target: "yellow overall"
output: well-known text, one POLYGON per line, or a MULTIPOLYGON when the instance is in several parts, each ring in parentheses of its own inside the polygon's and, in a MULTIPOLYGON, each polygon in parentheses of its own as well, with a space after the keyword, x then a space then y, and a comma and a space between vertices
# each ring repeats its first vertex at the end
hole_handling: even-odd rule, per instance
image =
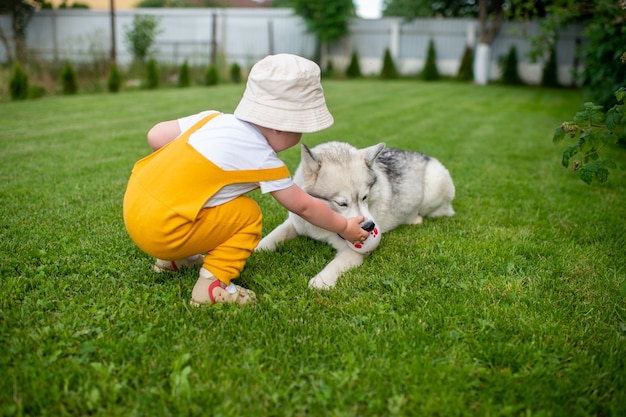
POLYGON ((197 254, 206 253, 203 267, 211 272, 214 276, 227 285, 239 275, 249 257, 261 238, 262 226, 262 214, 256 202, 248 197, 240 196, 231 201, 215 207, 203 208, 205 202, 227 184, 279 180, 290 176, 286 167, 256 170, 223 170, 211 162, 188 143, 189 136, 220 113, 216 113, 205 117, 164 147, 137 162, 132 171, 124 198, 123 209, 124 221, 129 234, 138 247, 153 257, 168 260, 182 259, 197 254))

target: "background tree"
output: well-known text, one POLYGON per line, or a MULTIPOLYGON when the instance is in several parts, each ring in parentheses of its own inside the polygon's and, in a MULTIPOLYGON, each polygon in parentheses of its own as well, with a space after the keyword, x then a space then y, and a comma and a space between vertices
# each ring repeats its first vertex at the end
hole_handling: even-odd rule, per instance
POLYGON ((404 17, 409 21, 419 17, 478 17, 478 2, 471 0, 385 0, 383 4, 383 16, 394 17, 404 17))
POLYGON ((540 35, 532 38, 533 47, 530 54, 531 59, 548 59, 550 52, 556 45, 559 30, 572 23, 582 23, 584 27, 584 35, 587 41, 582 50, 584 69, 580 77, 584 88, 585 98, 608 108, 617 102, 613 93, 619 88, 626 85, 626 65, 621 62, 619 58, 626 49, 626 1, 619 0, 457 0, 385 0, 384 5, 383 16, 401 16, 409 20, 419 17, 443 16, 450 17, 467 17, 480 18, 479 43, 475 52, 474 73, 480 68, 484 73, 474 75, 479 83, 486 83, 488 77, 487 70, 490 52, 490 46, 504 19, 529 21, 538 17, 542 28, 540 35))
MULTIPOLYGON (((613 93, 621 87, 626 86, 626 65, 621 62, 620 58, 626 49, 626 5, 625 1, 603 0, 553 0, 546 9, 546 19, 542 20, 542 33, 533 39, 532 58, 544 57, 555 47, 559 30, 570 23, 582 23, 584 27, 583 34, 587 41, 582 50, 584 61, 584 69, 580 77, 583 85, 585 98, 607 108, 617 104, 617 99, 613 93)), ((532 6, 532 1, 528 0, 523 2, 528 8, 532 6)))
POLYGON ((350 62, 346 70, 346 76, 351 79, 358 78, 362 77, 362 74, 359 61, 359 55, 357 50, 353 50, 350 62))
POLYGON ((383 66, 380 75, 381 79, 394 79, 398 78, 398 73, 394 62, 389 49, 387 48, 384 53, 383 62, 383 66))
POLYGON ((505 18, 504 5, 504 0, 385 0, 383 16, 403 16, 408 20, 412 20, 418 17, 431 17, 435 16, 454 17, 479 17, 479 32, 473 71, 476 83, 481 84, 487 84, 489 76, 488 72, 491 50, 491 45, 505 18))
POLYGON ((69 61, 66 61, 63 68, 61 72, 61 81, 63 94, 70 95, 75 95, 78 91, 78 84, 76 72, 69 61))
POLYGON ((626 66, 620 59, 626 48, 626 7, 624 1, 616 2, 603 0, 597 2, 592 15, 587 17, 584 33, 589 43, 584 48, 585 66, 582 76, 585 94, 588 98, 607 108, 618 103, 614 92, 620 88, 626 86, 626 66))
POLYGON ((171 8, 194 7, 225 7, 219 1, 211 0, 143 0, 138 2, 136 7, 141 8, 171 8))
POLYGON ((230 79, 233 83, 237 84, 241 83, 242 79, 241 66, 237 63, 235 62, 231 64, 230 71, 230 79))
POLYGON ((558 76, 558 71, 556 51, 556 47, 553 47, 550 52, 547 61, 546 61, 542 70, 542 76, 541 80, 540 85, 546 87, 559 87, 558 76))
POLYGON ((116 64, 111 62, 109 75, 107 81, 107 87, 109 92, 115 93, 120 91, 122 83, 122 77, 116 64))
POLYGON ((18 61, 13 64, 13 69, 9 84, 9 88, 10 94, 12 100, 24 100, 28 98, 28 94, 29 84, 28 76, 24 70, 23 70, 18 61))
POLYGON ((518 62, 517 49, 514 44, 509 48, 509 53, 505 57, 501 59, 500 63, 501 69, 502 74, 501 75, 502 83, 506 85, 519 85, 523 84, 519 74, 518 67, 518 62))
POLYGON ((156 36, 162 31, 159 27, 160 22, 158 18, 152 15, 145 15, 139 14, 134 16, 133 22, 132 26, 125 26, 125 41, 128 48, 133 54, 135 61, 142 63, 144 63, 151 52, 156 36))
POLYGON ((301 16, 305 21, 309 32, 315 34, 317 41, 315 57, 312 58, 322 66, 323 48, 327 45, 332 44, 347 34, 349 28, 348 24, 350 19, 356 16, 354 5, 352 0, 321 0, 317 1, 303 0, 286 0, 280 3, 285 7, 292 7, 297 15, 301 16))
POLYGON ((189 87, 191 83, 191 74, 189 65, 187 60, 185 60, 181 66, 180 65, 178 76, 178 86, 181 87, 189 87))
POLYGON ((546 8, 553 1, 529 0, 385 0, 383 16, 402 16, 409 20, 419 17, 432 17, 436 16, 451 17, 464 17, 479 18, 478 43, 475 52, 473 73, 475 82, 482 85, 487 84, 489 77, 488 69, 491 56, 491 45, 505 19, 515 17, 528 19, 545 16, 546 8))
POLYGON ((462 56, 461 61, 457 75, 457 78, 462 81, 472 81, 474 77, 473 74, 473 47, 469 45, 466 45, 462 56))
POLYGON ((436 62, 436 50, 434 40, 430 38, 428 45, 427 52, 427 56, 424 69, 422 73, 422 78, 427 81, 434 81, 440 79, 440 74, 436 62))
POLYGON ((160 72, 158 64, 154 58, 148 60, 146 67, 146 89, 155 89, 159 87, 160 81, 160 72))
POLYGON ((8 37, 0 26, 0 38, 6 50, 7 56, 11 63, 15 59, 21 62, 26 62, 27 56, 25 43, 26 39, 26 30, 29 23, 35 12, 44 6, 44 0, 0 0, 0 14, 7 14, 11 16, 11 27, 15 49, 14 55, 11 50, 8 37))
POLYGON ((214 65, 209 65, 205 72, 205 85, 209 86, 213 86, 218 84, 219 80, 219 72, 216 66, 214 65))

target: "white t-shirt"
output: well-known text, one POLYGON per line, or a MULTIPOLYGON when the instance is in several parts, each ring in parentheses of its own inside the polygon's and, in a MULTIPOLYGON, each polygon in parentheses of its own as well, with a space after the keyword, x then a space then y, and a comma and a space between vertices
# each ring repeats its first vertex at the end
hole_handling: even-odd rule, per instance
MULTIPOLYGON (((265 138, 255 126, 247 122, 237 119, 233 114, 223 114, 213 119, 191 135, 188 142, 191 146, 217 166, 224 170, 244 170, 274 168, 285 166, 284 162, 278 157, 265 138)), ((278 180, 265 182, 232 184, 224 187, 205 203, 204 207, 212 207, 226 203, 241 195, 260 187, 262 194, 284 189, 289 187, 293 184, 292 177, 278 180)), ((179 129, 183 132, 190 128, 199 120, 216 111, 206 111, 178 119, 179 129)))

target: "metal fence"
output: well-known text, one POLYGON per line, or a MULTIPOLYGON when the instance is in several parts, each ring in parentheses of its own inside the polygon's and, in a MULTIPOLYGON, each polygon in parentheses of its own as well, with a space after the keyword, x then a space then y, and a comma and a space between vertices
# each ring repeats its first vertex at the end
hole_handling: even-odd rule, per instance
MULTIPOLYGON (((185 61, 194 66, 208 65, 216 54, 227 64, 236 62, 245 69, 267 54, 280 53, 293 53, 310 57, 314 55, 315 37, 307 32, 305 22, 290 9, 238 9, 234 8, 168 9, 159 8, 124 10, 115 12, 115 39, 118 63, 125 66, 131 62, 132 56, 125 42, 125 32, 131 28, 134 16, 138 14, 149 14, 158 18, 161 31, 156 37, 155 58, 158 62, 178 65, 185 61)), ((478 22, 473 19, 419 19, 408 23, 398 18, 354 19, 350 22, 349 35, 328 49, 325 60, 331 60, 335 69, 342 70, 348 65, 352 52, 357 51, 362 72, 367 75, 380 73, 385 50, 389 50, 400 73, 404 75, 419 74, 426 59, 428 43, 432 38, 436 49, 438 69, 442 75, 452 76, 456 75, 465 46, 475 44, 478 22)), ((111 12, 74 9, 43 10, 35 14, 28 28, 26 43, 30 53, 43 61, 56 61, 85 62, 108 59, 112 45, 111 12)), ((508 53, 511 46, 515 45, 518 53, 519 68, 522 79, 531 84, 539 82, 544 62, 532 63, 527 55, 531 45, 528 36, 538 33, 538 23, 506 22, 492 45, 489 79, 499 79, 499 59, 508 53)), ((559 33, 557 48, 559 79, 562 84, 572 84, 572 70, 576 62, 577 46, 583 42, 581 26, 572 26, 559 33)), ((11 33, 9 16, 0 16, 0 26, 6 35, 11 33)), ((0 47, 0 62, 7 62, 7 52, 0 47)))

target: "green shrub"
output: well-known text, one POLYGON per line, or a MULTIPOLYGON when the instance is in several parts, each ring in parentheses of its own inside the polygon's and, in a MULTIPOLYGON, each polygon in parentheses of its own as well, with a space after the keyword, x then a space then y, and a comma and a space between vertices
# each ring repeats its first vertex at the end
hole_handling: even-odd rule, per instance
POLYGON ((190 69, 187 61, 185 60, 179 69, 178 80, 178 86, 181 87, 189 87, 191 82, 190 79, 191 78, 190 73, 190 69))
POLYGON ((380 76, 383 79, 394 79, 398 78, 398 74, 389 49, 386 49, 384 55, 383 61, 383 65, 380 76))
POLYGON ((351 78, 358 78, 362 77, 362 75, 359 62, 358 52, 356 50, 352 52, 350 62, 346 70, 346 77, 351 78))
POLYGON ((231 65, 230 70, 230 78, 233 83, 238 84, 242 81, 241 69, 240 65, 235 62, 231 65))
POLYGON ((438 80, 440 76, 436 63, 436 52, 434 43, 433 39, 430 39, 427 51, 427 56, 424 69, 422 75, 423 79, 427 81, 431 81, 438 80))
POLYGON ((556 48, 552 47, 549 57, 543 68, 541 82, 541 86, 548 87, 559 87, 558 76, 558 72, 556 54, 556 48))
POLYGON ((500 61, 501 70, 502 74, 502 83, 506 85, 519 85, 523 84, 518 71, 518 62, 517 53, 515 45, 510 48, 508 55, 504 59, 500 61))
POLYGON ((110 68, 109 75, 107 81, 107 87, 109 92, 116 93, 121 89, 122 79, 121 75, 116 64, 117 63, 112 62, 110 68))
POLYGON ((329 59, 327 62, 326 68, 323 72, 323 77, 330 78, 334 78, 336 76, 334 66, 332 60, 329 59))
POLYGON ((24 100, 28 98, 28 93, 29 85, 28 76, 19 63, 16 61, 13 67, 12 75, 11 75, 9 88, 10 90, 10 95, 12 100, 24 100))
POLYGON ((218 84, 219 78, 219 74, 216 66, 214 65, 210 65, 207 69, 205 75, 205 84, 208 86, 213 86, 218 84))
POLYGON ((66 61, 61 73, 62 90, 63 94, 70 95, 76 94, 78 91, 78 83, 76 73, 69 61, 66 61))
POLYGON ((160 80, 160 72, 157 63, 155 59, 152 58, 148 60, 146 67, 146 82, 147 80, 146 88, 150 89, 154 89, 158 88, 160 80))
POLYGON ((132 52, 135 61, 144 63, 146 59, 153 51, 153 47, 156 36, 162 32, 160 25, 160 18, 152 15, 138 14, 134 16, 132 26, 125 26, 124 40, 128 50, 132 52))
POLYGON ((602 157, 600 152, 609 145, 616 144, 626 139, 626 107, 623 103, 626 96, 626 89, 622 87, 613 93, 617 103, 605 113, 602 105, 598 105, 592 102, 583 103, 583 110, 575 114, 573 120, 563 122, 555 131, 553 135, 553 143, 557 144, 567 139, 571 140, 576 143, 563 151, 561 162, 563 166, 577 172, 581 180, 588 184, 595 180, 599 182, 607 181, 609 174, 609 169, 616 169, 618 165, 613 161, 602 157))
POLYGON ((589 3, 596 4, 593 15, 593 19, 586 21, 583 35, 585 39, 585 43, 579 46, 583 56, 584 66, 580 78, 583 88, 583 96, 597 104, 609 108, 617 103, 613 92, 619 88, 626 86, 626 66, 623 59, 617 57, 625 50, 626 28, 624 21, 626 17, 626 11, 623 7, 623 2, 613 2, 606 0, 589 3))
POLYGON ((457 79, 464 81, 472 81, 474 77, 473 74, 473 49, 470 45, 466 45, 461 61, 457 75, 457 79))
POLYGON ((28 88, 28 98, 31 99, 35 99, 40 98, 46 95, 46 91, 44 87, 39 85, 30 85, 28 88))

